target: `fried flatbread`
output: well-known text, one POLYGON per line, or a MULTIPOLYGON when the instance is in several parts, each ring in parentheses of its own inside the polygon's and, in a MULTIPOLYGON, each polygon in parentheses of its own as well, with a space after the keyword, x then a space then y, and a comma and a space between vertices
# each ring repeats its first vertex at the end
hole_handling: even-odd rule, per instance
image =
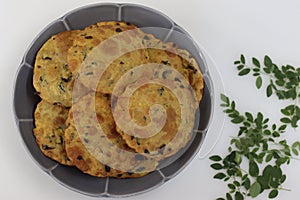
POLYGON ((72 46, 68 52, 68 61, 69 67, 73 74, 77 74, 82 83, 88 88, 106 94, 111 94, 115 85, 123 74, 133 68, 142 64, 147 63, 148 56, 146 50, 143 48, 142 39, 143 32, 138 29, 132 24, 124 22, 100 22, 86 28, 75 38, 72 46), (110 62, 105 59, 120 54, 119 56, 110 62), (128 52, 130 46, 137 48, 133 51, 128 52), (100 47, 104 50, 102 51, 97 51, 98 45, 104 45, 100 47), (99 68, 105 70, 103 74, 99 74, 99 68), (115 35, 120 35, 115 39, 111 39, 115 35), (108 63, 104 64, 107 61, 108 63))
POLYGON ((44 44, 38 52, 36 56, 33 75, 33 84, 37 92, 42 99, 46 100, 51 103, 58 103, 65 106, 70 107, 72 103, 72 92, 74 81, 74 77, 72 73, 69 69, 67 62, 67 55, 68 49, 72 46, 74 37, 81 31, 65 31, 53 36, 48 40, 44 44))
POLYGON ((33 131, 36 138, 36 141, 43 154, 52 159, 62 164, 68 165, 72 165, 72 162, 68 158, 65 151, 64 146, 64 138, 65 122, 67 118, 68 114, 68 109, 60 105, 54 105, 43 100, 37 105, 34 116, 35 118, 35 127, 33 131))
POLYGON ((115 131, 115 123, 111 112, 109 95, 97 93, 95 99, 95 103, 92 102, 91 93, 83 97, 71 108, 67 122, 66 121, 68 127, 65 132, 66 148, 67 155, 76 167, 85 173, 95 176, 102 177, 106 176, 120 178, 130 178, 144 176, 150 171, 154 170, 157 164, 156 162, 146 158, 141 155, 133 156, 128 156, 122 151, 133 152, 119 134, 115 131), (101 134, 92 120, 95 116, 103 131, 101 134), (82 115, 82 111, 86 113, 84 119, 79 116, 80 120, 76 120, 76 115, 82 115), (125 165, 128 170, 126 171, 122 171, 118 169, 120 165, 125 165), (108 159, 107 163, 102 163, 104 159, 108 159), (96 114, 92 112, 94 106, 96 114), (138 165, 137 165, 141 160, 145 161, 138 165), (147 173, 143 170, 148 169, 147 173))
POLYGON ((180 49, 174 43, 168 42, 163 42, 150 34, 146 34, 144 37, 144 43, 148 53, 150 63, 155 63, 167 65, 172 67, 177 70, 187 79, 194 90, 196 96, 199 103, 202 98, 202 94, 204 86, 203 76, 196 61, 191 55, 188 51, 180 49))
MULTIPOLYGON (((189 99, 186 101, 180 101, 178 96, 175 95, 169 88, 160 84, 150 83, 142 86, 135 90, 131 96, 128 96, 129 100, 129 112, 134 124, 145 128, 150 123, 157 123, 162 120, 157 119, 152 121, 150 115, 150 107, 156 104, 162 106, 166 114, 166 119, 162 129, 155 133, 152 133, 150 137, 147 135, 146 130, 141 129, 140 131, 134 132, 141 135, 135 135, 132 133, 137 127, 126 127, 127 132, 123 131, 117 121, 117 130, 122 136, 126 143, 137 152, 149 157, 160 160, 175 154, 189 142, 192 137, 192 129, 194 125, 194 121, 195 109, 191 109, 192 111, 185 110, 181 104, 184 104, 190 103, 192 107, 193 99, 189 99)), ((120 116, 121 121, 127 118, 122 116, 127 107, 126 103, 123 105, 119 105, 126 97, 126 95, 119 98, 116 104, 121 107, 115 107, 115 116, 120 116)), ((156 115, 160 110, 154 108, 152 115, 156 115)), ((187 90, 187 88, 181 88, 181 84, 176 90, 187 90)), ((127 126, 131 125, 129 122, 127 126)), ((193 101, 196 101, 195 97, 193 101)))

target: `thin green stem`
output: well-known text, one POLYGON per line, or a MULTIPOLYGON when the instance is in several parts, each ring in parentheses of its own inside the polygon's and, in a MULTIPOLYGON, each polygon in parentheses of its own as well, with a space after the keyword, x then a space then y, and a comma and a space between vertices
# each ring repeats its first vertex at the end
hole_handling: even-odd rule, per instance
POLYGON ((300 159, 292 156, 291 159, 295 160, 300 161, 300 159))
POLYGON ((290 189, 279 187, 278 190, 287 191, 293 191, 290 189))

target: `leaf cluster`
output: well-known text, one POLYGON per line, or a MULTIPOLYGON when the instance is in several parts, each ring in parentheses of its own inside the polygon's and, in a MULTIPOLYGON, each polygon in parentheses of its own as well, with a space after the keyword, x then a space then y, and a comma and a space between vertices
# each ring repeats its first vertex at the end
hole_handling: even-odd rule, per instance
MULTIPOLYGON (((282 171, 281 166, 284 164, 289 164, 293 154, 299 156, 300 142, 295 142, 291 147, 286 140, 281 140, 281 135, 285 133, 287 126, 286 124, 277 125, 275 124, 270 124, 269 119, 259 112, 255 115, 248 112, 242 114, 237 110, 235 101, 231 101, 227 96, 221 94, 221 98, 222 102, 221 106, 224 107, 224 112, 231 118, 231 122, 239 125, 239 129, 238 136, 231 139, 231 143, 228 149, 228 154, 223 158, 220 156, 214 155, 209 158, 214 162, 211 167, 219 172, 213 178, 222 180, 226 182, 230 192, 226 193, 227 200, 233 199, 238 200, 242 200, 248 196, 255 197, 264 192, 265 191, 269 191, 269 198, 274 198, 277 196, 282 185, 286 181, 286 176, 282 171), (242 163, 249 167, 247 170, 241 168, 242 163)), ((225 198, 218 198, 218 200, 225 199, 225 198)))
POLYGON ((239 76, 243 76, 247 75, 251 72, 254 77, 256 77, 256 86, 259 90, 262 86, 263 82, 263 77, 267 78, 266 82, 268 82, 266 88, 266 94, 269 98, 272 94, 276 94, 280 100, 294 100, 294 104, 282 109, 281 111, 285 116, 280 120, 284 123, 289 124, 295 128, 299 126, 297 124, 300 119, 300 109, 299 105, 300 93, 300 68, 296 68, 290 65, 285 65, 278 67, 272 60, 269 56, 265 56, 262 64, 257 58, 253 57, 252 60, 252 64, 250 67, 247 63, 244 55, 242 54, 239 59, 234 62, 237 68, 239 76))
POLYGON ((268 97, 275 93, 279 99, 295 99, 300 97, 299 91, 300 83, 300 68, 296 68, 290 65, 285 65, 280 68, 272 61, 270 57, 266 55, 264 58, 263 66, 257 58, 253 57, 252 60, 253 67, 249 67, 246 63, 246 59, 245 59, 244 55, 241 55, 239 60, 235 61, 234 64, 236 65, 239 72, 238 75, 243 76, 249 74, 252 70, 252 75, 256 77, 256 85, 259 90, 262 85, 263 80, 261 75, 267 75, 269 78, 269 84, 268 82, 266 93, 268 97))

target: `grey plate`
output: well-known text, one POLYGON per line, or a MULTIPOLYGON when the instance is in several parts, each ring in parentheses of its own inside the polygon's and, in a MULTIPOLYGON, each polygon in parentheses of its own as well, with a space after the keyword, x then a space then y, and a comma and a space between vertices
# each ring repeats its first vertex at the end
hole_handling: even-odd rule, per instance
POLYGON ((184 30, 164 14, 150 8, 144 6, 131 4, 113 4, 100 4, 83 7, 72 11, 48 25, 35 39, 31 44, 26 52, 18 70, 14 90, 14 109, 16 122, 25 145, 32 157, 41 168, 59 183, 73 190, 86 195, 98 197, 121 197, 139 194, 153 189, 163 184, 178 174, 189 163, 199 150, 206 133, 212 116, 213 88, 211 80, 206 64, 205 60, 199 48, 186 31, 184 30), (40 100, 33 87, 32 83, 34 60, 37 52, 44 42, 54 34, 67 30, 80 29, 100 21, 109 21, 124 21, 133 23, 140 27, 155 27, 164 28, 169 31, 162 33, 152 33, 156 36, 164 40, 176 42, 182 48, 188 49, 196 59, 204 76, 205 83, 205 87, 202 100, 200 106, 200 121, 195 126, 193 139, 188 147, 180 152, 180 157, 170 164, 162 167, 144 177, 133 179, 100 178, 94 177, 84 174, 75 168, 61 165, 44 156, 39 149, 36 143, 32 130, 34 126, 33 116, 36 105, 40 100), (176 30, 188 36, 183 39, 173 36, 176 30))

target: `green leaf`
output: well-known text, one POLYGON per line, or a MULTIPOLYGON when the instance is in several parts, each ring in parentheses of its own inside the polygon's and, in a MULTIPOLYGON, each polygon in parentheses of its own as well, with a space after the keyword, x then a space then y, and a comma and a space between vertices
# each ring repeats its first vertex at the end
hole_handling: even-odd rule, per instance
POLYGON ((287 71, 286 74, 287 78, 292 79, 298 76, 297 75, 297 74, 291 71, 287 71))
POLYGON ((268 162, 272 160, 271 159, 273 158, 273 155, 272 154, 268 154, 266 157, 266 160, 264 161, 268 162))
POLYGON ((244 200, 244 196, 239 192, 237 191, 235 194, 235 200, 244 200))
POLYGON ((286 66, 282 66, 282 69, 283 73, 286 73, 287 69, 288 70, 286 66))
POLYGON ((247 131, 247 128, 245 127, 240 127, 240 129, 238 133, 238 136, 240 136, 245 132, 247 131))
POLYGON ((284 86, 285 83, 284 80, 276 80, 275 83, 279 86, 284 86))
POLYGON ((280 180, 274 180, 276 179, 270 181, 270 187, 273 188, 278 188, 280 184, 279 181, 280 180))
POLYGON ((255 66, 260 68, 260 64, 259 60, 254 57, 252 58, 252 62, 255 66))
POLYGON ((298 128, 297 123, 299 119, 297 116, 293 116, 291 120, 291 125, 293 128, 297 128, 297 126, 298 128))
POLYGON ((253 149, 252 152, 253 153, 255 153, 261 148, 257 147, 253 149))
POLYGON ((246 63, 245 58, 243 54, 241 54, 240 59, 241 63, 245 64, 246 63))
POLYGON ((271 188, 269 186, 269 176, 263 175, 265 176, 259 176, 257 179, 257 180, 260 184, 262 190, 271 188))
POLYGON ((286 175, 282 175, 281 179, 280 177, 280 182, 281 184, 285 182, 286 178, 286 175))
POLYGON ((241 184, 237 181, 234 181, 233 184, 238 187, 240 187, 241 184))
POLYGON ((236 173, 236 176, 240 178, 242 178, 243 174, 244 173, 240 170, 242 169, 238 169, 236 173))
POLYGON ((292 113, 293 113, 295 109, 295 105, 291 105, 287 106, 283 109, 290 111, 292 113))
POLYGON ((223 112, 228 113, 232 113, 234 111, 230 109, 227 109, 223 112))
POLYGON ((246 190, 248 190, 250 188, 251 184, 250 179, 248 178, 246 178, 243 184, 246 190))
POLYGON ((242 65, 238 65, 237 68, 239 71, 245 67, 245 65, 241 64, 242 65))
POLYGON ((270 74, 270 69, 269 69, 265 67, 263 69, 265 73, 270 74))
POLYGON ((230 178, 231 177, 226 177, 224 180, 224 182, 227 182, 230 178))
POLYGON ((289 110, 285 109, 281 109, 281 113, 287 116, 290 116, 291 114, 289 110))
POLYGON ((235 110, 235 101, 232 101, 231 105, 231 109, 234 110, 235 110))
MULTIPOLYGON (((256 74, 260 75, 259 71, 260 73, 260 69, 258 68, 252 68, 252 71, 256 73, 255 74, 256 74)), ((255 76, 254 73, 252 74, 255 76)))
POLYGON ((262 124, 263 120, 263 116, 261 112, 259 112, 258 111, 257 116, 255 120, 256 125, 258 126, 262 124))
POLYGON ((237 171, 237 169, 235 168, 231 168, 227 170, 228 177, 229 176, 235 176, 237 171))
POLYGON ((261 76, 258 76, 256 80, 256 86, 259 90, 261 88, 262 84, 262 80, 261 76))
POLYGON ((280 157, 278 154, 277 150, 273 150, 272 153, 273 151, 273 156, 275 159, 279 159, 280 157))
POLYGON ((221 157, 217 155, 214 155, 208 158, 211 160, 214 161, 220 161, 223 159, 221 157))
POLYGON ((288 125, 281 125, 278 130, 281 131, 285 130, 287 126, 288 125))
POLYGON ((260 194, 261 190, 261 186, 258 182, 254 182, 256 183, 252 184, 249 190, 249 193, 252 198, 255 198, 256 197, 260 194))
POLYGON ((221 198, 217 198, 216 200, 224 200, 226 199, 219 197, 221 198))
POLYGON ((216 170, 220 170, 224 168, 223 167, 222 165, 218 163, 215 163, 209 166, 212 166, 210 167, 216 170))
POLYGON ((272 134, 272 135, 274 138, 279 137, 280 137, 280 133, 276 131, 275 130, 272 134))
POLYGON ((300 150, 300 142, 298 141, 297 141, 292 144, 292 148, 297 148, 297 146, 300 150))
POLYGON ((259 173, 259 168, 256 162, 252 161, 249 163, 249 174, 254 177, 257 177, 259 173))
POLYGON ((266 130, 263 132, 265 135, 269 135, 267 136, 271 135, 271 131, 270 130, 266 130))
POLYGON ((242 176, 242 181, 244 181, 248 178, 248 174, 246 174, 242 176))
POLYGON ((270 169, 271 175, 276 178, 281 178, 282 174, 282 171, 280 167, 275 166, 271 168, 270 169))
POLYGON ((253 122, 253 115, 251 113, 247 112, 245 114, 246 116, 248 121, 253 122))
POLYGON ((292 151, 297 157, 299 154, 299 153, 297 149, 293 148, 292 147, 292 151))
POLYGON ((267 151, 268 150, 268 146, 269 146, 267 142, 263 141, 263 151, 267 151))
POLYGON ((259 154, 258 157, 259 158, 263 159, 266 154, 267 153, 263 152, 259 154))
POLYGON ((244 118, 239 116, 231 120, 232 123, 238 124, 244 121, 244 118))
POLYGON ((240 64, 240 61, 238 60, 236 61, 234 61, 234 63, 235 65, 240 64))
POLYGON ((285 95, 289 98, 296 99, 297 95, 296 88, 293 88, 287 91, 287 95, 285 95))
POLYGON ((226 95, 222 94, 220 94, 220 97, 223 102, 224 102, 228 105, 229 105, 230 101, 228 97, 226 95))
POLYGON ((268 69, 272 69, 271 68, 273 64, 272 61, 270 57, 266 55, 264 58, 264 64, 268 69))
POLYGON ((227 157, 230 162, 234 162, 235 160, 236 155, 236 151, 234 151, 227 156, 229 157, 227 157))
POLYGON ((292 66, 288 64, 287 66, 286 64, 286 69, 289 70, 294 70, 296 69, 292 66))
POLYGON ((281 118, 280 121, 284 123, 291 123, 291 120, 288 118, 281 118))
POLYGON ((236 176, 242 178, 243 173, 242 172, 242 171, 238 169, 236 173, 236 176))
POLYGON ((268 196, 270 199, 276 198, 278 195, 278 190, 275 189, 271 191, 268 196))
MULTIPOLYGON (((244 121, 243 124, 245 127, 251 127, 251 123, 244 121)), ((253 122, 253 121, 252 120, 252 122, 253 122)))
MULTIPOLYGON (((299 106, 295 106, 296 112, 296 116, 300 117, 300 107, 299 106)), ((299 97, 300 99, 300 95, 299 93, 299 97)))
POLYGON ((267 86, 266 93, 267 97, 270 97, 271 96, 273 92, 272 87, 272 85, 271 84, 267 86))
POLYGON ((235 154, 235 156, 234 161, 239 165, 242 161, 241 156, 237 151, 235 154))
POLYGON ((229 200, 233 200, 233 199, 230 193, 226 193, 226 199, 229 200))
POLYGON ((223 173, 219 173, 217 174, 212 178, 216 179, 220 179, 220 180, 225 178, 227 176, 223 173))
POLYGON ((243 76, 249 74, 250 70, 250 68, 246 68, 242 70, 238 73, 239 76, 243 76))
POLYGON ((228 183, 228 188, 232 190, 235 190, 236 188, 236 186, 235 185, 230 183, 229 185, 228 183))
POLYGON ((269 118, 265 118, 267 119, 264 119, 263 124, 267 124, 269 122, 269 118))

